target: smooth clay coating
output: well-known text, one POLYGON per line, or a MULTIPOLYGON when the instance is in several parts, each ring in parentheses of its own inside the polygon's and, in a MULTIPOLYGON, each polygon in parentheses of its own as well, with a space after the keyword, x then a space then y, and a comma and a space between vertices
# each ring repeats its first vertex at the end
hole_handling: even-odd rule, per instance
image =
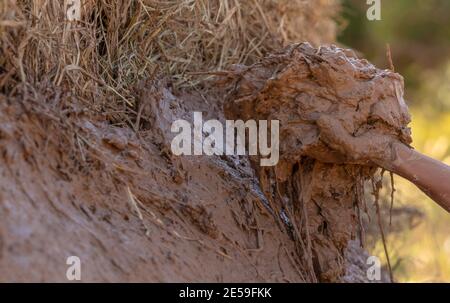
POLYGON ((410 121, 408 109, 403 99, 403 77, 391 71, 378 69, 364 59, 359 59, 352 51, 334 46, 315 48, 306 43, 291 46, 279 53, 268 56, 259 63, 249 67, 236 66, 232 74, 233 83, 225 107, 225 115, 231 119, 280 120, 280 162, 273 168, 261 168, 253 158, 254 166, 259 175, 261 185, 267 197, 271 200, 279 215, 288 217, 290 228, 299 247, 299 254, 305 267, 309 270, 309 280, 336 281, 344 274, 343 254, 349 240, 355 237, 359 219, 358 211, 362 206, 364 181, 371 179, 376 171, 374 164, 391 156, 390 145, 397 140, 406 144, 411 143, 410 130, 407 126, 410 121))

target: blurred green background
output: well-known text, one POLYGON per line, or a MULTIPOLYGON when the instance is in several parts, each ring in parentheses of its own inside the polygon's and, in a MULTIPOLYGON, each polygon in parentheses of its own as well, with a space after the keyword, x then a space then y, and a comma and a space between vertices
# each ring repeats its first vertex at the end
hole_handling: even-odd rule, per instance
MULTIPOLYGON (((368 6, 365 0, 342 0, 343 4, 342 19, 342 27, 339 42, 358 51, 380 68, 388 68, 389 64, 386 55, 386 44, 390 45, 395 70, 405 77, 405 94, 412 116, 413 145, 418 151, 445 162, 450 165, 450 0, 381 0, 381 21, 369 21, 366 16, 368 6)), ((426 282, 437 281, 450 282, 450 215, 438 206, 411 184, 399 177, 395 177, 396 194, 392 225, 387 218, 384 227, 388 234, 387 241, 396 280, 407 282, 426 282)), ((368 238, 368 248, 371 253, 384 259, 383 247, 379 237, 374 230, 368 238)), ((385 205, 389 204, 390 189, 388 184, 384 189, 385 205)), ((385 207, 383 212, 384 218, 389 217, 389 207, 385 207)))

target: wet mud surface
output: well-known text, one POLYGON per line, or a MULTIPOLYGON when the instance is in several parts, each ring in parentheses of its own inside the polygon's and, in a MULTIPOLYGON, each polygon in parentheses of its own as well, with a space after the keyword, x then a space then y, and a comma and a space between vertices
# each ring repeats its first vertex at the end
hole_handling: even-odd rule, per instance
POLYGON ((392 142, 410 143, 409 114, 403 98, 403 78, 394 72, 378 69, 364 59, 358 59, 352 51, 333 46, 316 48, 306 43, 290 46, 281 52, 267 57, 259 63, 249 67, 237 66, 229 73, 230 90, 225 109, 226 117, 232 119, 280 120, 280 162, 273 168, 259 167, 255 156, 252 161, 259 178, 261 187, 282 221, 286 222, 296 242, 298 253, 302 260, 303 267, 312 281, 338 281, 345 271, 344 252, 349 241, 357 237, 360 210, 364 208, 364 184, 371 180, 376 170, 375 162, 392 156, 390 152, 392 142))
POLYGON ((223 114, 224 93, 221 89, 214 95, 187 94, 173 95, 163 81, 148 81, 135 90, 140 101, 134 125, 140 130, 112 125, 105 116, 83 113, 70 97, 55 90, 45 89, 14 97, 0 96, 0 277, 0 281, 66 281, 67 257, 75 255, 82 260, 82 281, 111 281, 236 282, 273 281, 277 282, 364 281, 363 261, 353 261, 364 252, 352 242, 350 251, 347 244, 358 234, 358 211, 363 208, 363 183, 371 179, 376 169, 363 153, 350 159, 329 145, 334 143, 322 139, 318 124, 331 125, 338 119, 348 134, 364 139, 364 134, 378 134, 407 143, 409 139, 407 110, 401 102, 402 78, 390 71, 381 71, 343 50, 332 48, 315 49, 305 44, 294 46, 251 67, 238 67, 233 71, 223 114), (280 119, 280 161, 277 166, 261 168, 254 158, 226 156, 198 157, 194 156, 176 157, 170 153, 171 123, 178 118, 190 119, 192 111, 204 111, 205 118, 280 119))

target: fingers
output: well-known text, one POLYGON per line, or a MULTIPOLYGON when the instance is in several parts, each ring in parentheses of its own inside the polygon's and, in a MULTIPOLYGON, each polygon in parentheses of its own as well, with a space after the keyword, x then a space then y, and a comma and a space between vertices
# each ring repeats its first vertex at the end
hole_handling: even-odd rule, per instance
POLYGON ((362 163, 368 163, 372 162, 383 167, 392 160, 392 150, 391 146, 393 142, 398 142, 398 139, 377 129, 370 130, 357 137, 354 136, 347 131, 339 120, 329 115, 322 115, 316 122, 320 132, 320 139, 332 149, 337 151, 351 161, 356 161, 362 163))
POLYGON ((316 122, 319 128, 320 132, 320 137, 322 141, 323 141, 332 148, 349 157, 350 158, 354 158, 358 153, 358 144, 356 144, 356 138, 349 134, 340 121, 330 116, 326 115, 322 115, 316 122))

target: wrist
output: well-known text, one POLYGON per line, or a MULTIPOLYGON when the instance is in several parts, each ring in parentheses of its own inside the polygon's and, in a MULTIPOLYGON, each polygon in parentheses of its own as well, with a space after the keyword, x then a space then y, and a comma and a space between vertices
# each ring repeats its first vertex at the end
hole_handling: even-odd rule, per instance
POLYGON ((401 171, 404 167, 404 163, 406 159, 410 158, 413 149, 403 143, 395 141, 390 144, 386 152, 384 157, 374 160, 375 163, 382 168, 383 168, 392 172, 397 172, 401 171))

